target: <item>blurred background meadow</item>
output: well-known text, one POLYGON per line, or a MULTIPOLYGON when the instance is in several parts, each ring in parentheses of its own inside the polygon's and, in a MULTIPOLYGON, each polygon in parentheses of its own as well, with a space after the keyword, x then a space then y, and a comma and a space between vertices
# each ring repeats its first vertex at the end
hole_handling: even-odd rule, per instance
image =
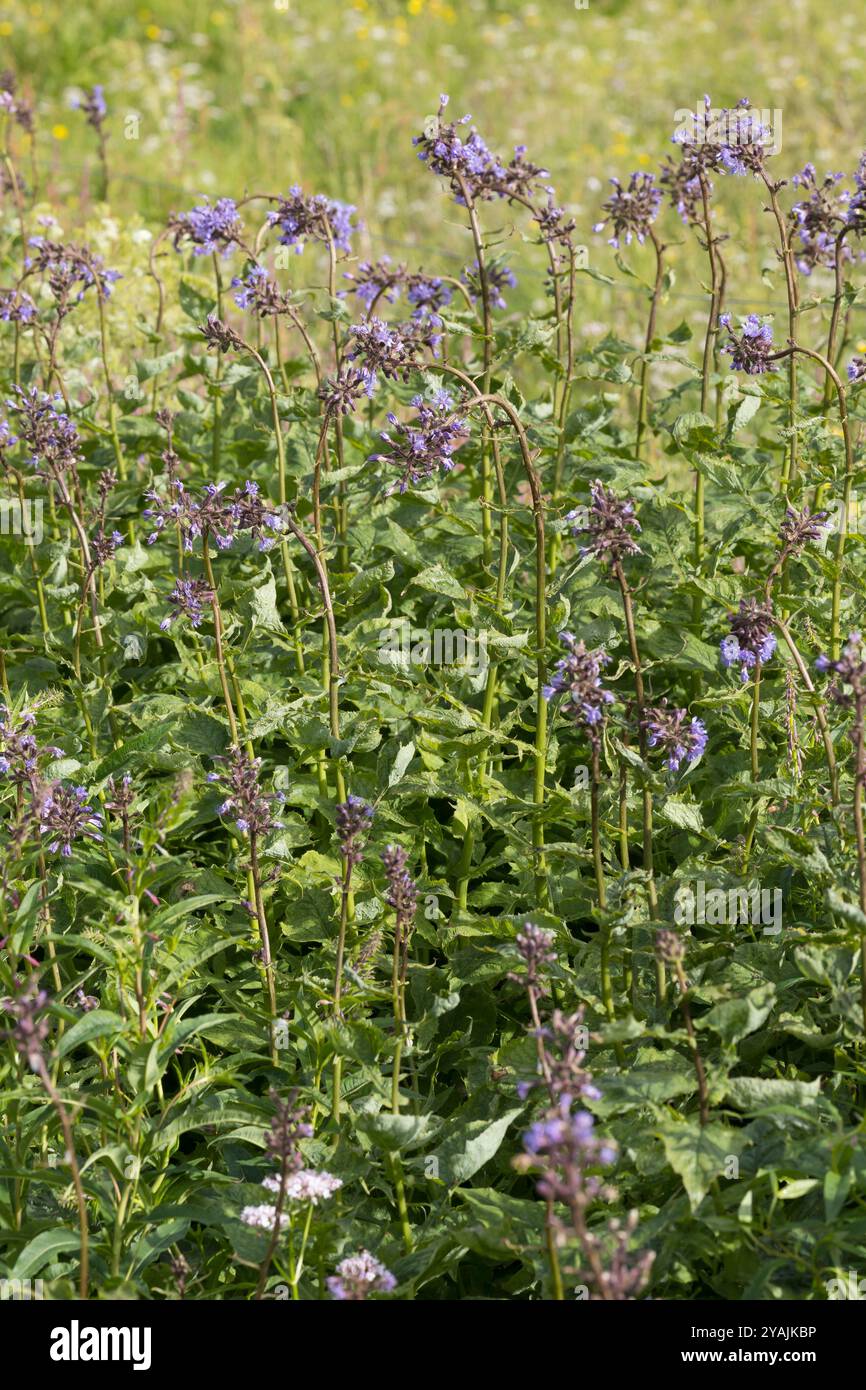
MULTIPOLYGON (((776 177, 789 176, 810 158, 820 172, 854 169, 866 139, 866 92, 860 78, 866 53, 862 8, 847 0, 831 7, 800 0, 679 5, 667 0, 220 0, 179 0, 148 6, 97 0, 80 7, 56 0, 0 5, 1 65, 13 68, 37 112, 35 140, 43 209, 66 217, 125 270, 116 308, 146 313, 148 231, 201 198, 285 191, 292 183, 355 203, 366 225, 357 249, 361 259, 385 254, 431 271, 457 269, 468 260, 468 235, 456 211, 416 159, 410 139, 446 91, 454 114, 470 112, 493 150, 521 143, 549 170, 559 199, 574 214, 593 269, 615 278, 615 286, 583 277, 582 329, 585 339, 611 331, 632 340, 645 316, 643 286, 617 266, 603 236, 591 232, 610 177, 659 168, 680 108, 695 107, 707 91, 719 107, 748 94, 754 106, 772 111, 782 134, 776 177), (78 91, 99 82, 106 89, 110 186, 104 203, 93 132, 73 105, 78 91)), ((763 200, 752 180, 727 179, 721 192, 731 308, 770 311, 784 300, 763 200)), ((701 251, 668 209, 660 233, 672 246, 666 328, 706 319, 701 251)), ((514 304, 537 304, 544 294, 542 260, 535 274, 523 272, 514 304)), ((631 248, 627 267, 643 279, 653 270, 650 249, 631 248)), ((511 231, 507 208, 487 208, 487 231, 511 231)))

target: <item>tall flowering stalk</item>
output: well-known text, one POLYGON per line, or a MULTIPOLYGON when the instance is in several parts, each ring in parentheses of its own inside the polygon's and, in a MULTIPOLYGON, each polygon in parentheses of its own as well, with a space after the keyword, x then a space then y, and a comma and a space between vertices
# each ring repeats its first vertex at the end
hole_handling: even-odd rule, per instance
POLYGON ((660 207, 662 194, 653 174, 633 172, 625 188, 616 177, 610 180, 615 191, 603 205, 604 219, 593 226, 594 232, 601 232, 610 222, 613 232, 608 243, 618 249, 623 245, 628 246, 634 239, 641 245, 649 237, 655 253, 655 278, 650 294, 650 309, 648 318, 640 380, 640 388, 635 445, 635 456, 641 459, 648 414, 649 355, 655 335, 657 314, 664 283, 664 246, 656 233, 653 225, 660 207))
MULTIPOLYGON (((827 692, 834 703, 851 714, 850 736, 854 750, 852 809, 858 866, 859 904, 861 915, 866 916, 866 835, 864 831, 863 794, 866 778, 866 668, 860 632, 852 632, 840 656, 834 659, 825 655, 820 656, 816 662, 818 672, 832 676, 827 692)), ((861 987, 861 1004, 864 1032, 866 1032, 866 928, 862 928, 860 939, 861 987)))
MULTIPOLYGON (((211 315, 200 329, 209 345, 217 349, 220 354, 232 349, 245 352, 253 358, 265 378, 271 408, 273 432, 277 454, 280 510, 285 511, 287 502, 286 456, 275 383, 269 367, 259 351, 227 325, 211 315)), ((303 674, 305 669, 300 624, 300 611, 294 578, 294 573, 285 538, 281 535, 279 544, 290 610, 296 661, 299 673, 303 674)))
MULTIPOLYGON (((289 1224, 289 1218, 283 1214, 293 1182, 297 1183, 304 1163, 299 1146, 301 1140, 313 1137, 313 1130, 308 1121, 309 1107, 296 1105, 298 1093, 295 1089, 284 1102, 273 1089, 269 1095, 274 1111, 265 1139, 266 1151, 277 1167, 276 1176, 264 1179, 264 1185, 277 1196, 273 1206, 265 1204, 256 1208, 245 1208, 241 1218, 246 1224, 270 1229, 270 1240, 260 1267, 255 1297, 259 1301, 265 1293, 270 1269, 284 1226, 289 1224)), ((292 1297, 298 1299, 297 1285, 299 1274, 291 1251, 292 1297)), ((314 1203, 308 1209, 311 1216, 314 1203)))
POLYGON ((703 1061, 699 1050, 688 998, 688 983, 682 966, 685 955, 685 942, 674 930, 662 929, 656 934, 656 953, 661 962, 671 969, 677 984, 680 1008, 685 1025, 698 1085, 700 1123, 703 1127, 709 1123, 709 1101, 707 1081, 703 1061))
MULTIPOLYGON (((400 1074, 402 1051, 406 1030, 406 985, 409 944, 417 909, 417 886, 408 869, 408 854, 400 845, 388 845, 381 856, 387 880, 386 902, 393 909, 395 918, 392 960, 392 1002, 394 1021, 395 1046, 392 1076, 392 1114, 400 1115, 400 1074)), ((407 1253, 412 1250, 413 1240, 406 1202, 401 1160, 396 1152, 392 1157, 392 1169, 404 1243, 407 1253)))
MULTIPOLYGON (((176 250, 190 248, 195 256, 210 256, 213 268, 216 303, 216 318, 222 322, 224 315, 224 283, 221 268, 221 260, 229 256, 236 248, 243 248, 243 224, 236 202, 229 197, 222 197, 212 204, 208 200, 187 212, 171 214, 165 231, 171 235, 176 250)), ((221 461, 222 435, 222 357, 217 356, 213 379, 212 446, 211 464, 215 472, 219 469, 221 461)), ((157 334, 161 326, 162 297, 160 293, 160 310, 157 322, 157 334)), ((150 266, 153 272, 153 255, 150 266)))
MULTIPOLYGON (((792 345, 796 344, 800 306, 794 243, 794 224, 784 216, 778 196, 787 181, 772 179, 766 164, 771 133, 764 125, 747 98, 742 98, 735 107, 724 113, 726 130, 721 153, 722 164, 729 174, 746 177, 750 175, 763 183, 770 200, 770 210, 776 223, 779 241, 778 257, 783 266, 788 307, 788 339, 792 345)), ((785 496, 796 478, 798 469, 798 440, 797 429, 798 383, 796 358, 793 353, 789 360, 788 419, 789 439, 780 476, 780 493, 785 496)))
POLYGON ((592 762, 591 783, 591 836, 601 941, 601 988, 606 1011, 611 1022, 616 1018, 610 972, 610 927, 604 920, 607 903, 600 829, 599 796, 601 780, 600 761, 602 740, 608 706, 614 702, 614 695, 603 686, 602 673, 610 658, 603 649, 589 650, 569 632, 562 632, 559 637, 566 653, 558 662, 544 692, 547 700, 558 699, 562 714, 582 730, 589 744, 592 762))
POLYGON ((633 1299, 642 1291, 650 1275, 655 1252, 646 1251, 634 1260, 628 1257, 628 1242, 637 1225, 637 1213, 631 1212, 624 1227, 616 1220, 609 1222, 605 1239, 589 1226, 588 1213, 595 1201, 615 1199, 616 1191, 602 1180, 599 1171, 615 1163, 615 1145, 596 1134, 594 1118, 584 1102, 601 1099, 601 1093, 584 1064, 588 1039, 583 1009, 569 1016, 554 1008, 546 1024, 541 1020, 536 1000, 548 989, 541 970, 555 959, 551 935, 527 923, 516 944, 525 965, 525 972, 511 977, 527 986, 541 1077, 520 1084, 519 1093, 525 1097, 538 1088, 546 1092, 547 1104, 523 1136, 524 1152, 512 1161, 517 1171, 537 1174, 536 1190, 546 1203, 547 1249, 554 1301, 564 1297, 559 1250, 577 1247, 578 1263, 571 1272, 579 1282, 586 1280, 594 1298, 609 1301, 633 1299), (559 1213, 563 1206, 569 1215, 566 1223, 559 1213))
POLYGON ((72 107, 81 111, 87 123, 95 131, 102 180, 101 197, 103 201, 108 201, 109 183, 109 171, 107 153, 107 133, 104 127, 108 112, 103 85, 97 84, 81 96, 73 99, 72 107))
POLYGON ((282 803, 282 793, 266 794, 260 786, 261 761, 235 745, 221 761, 219 770, 209 773, 208 780, 217 784, 226 796, 220 807, 220 814, 232 818, 236 828, 249 842, 250 873, 253 892, 253 906, 260 937, 260 954, 270 1021, 269 1039, 272 1061, 276 1061, 276 1024, 277 1012, 275 983, 269 931, 264 902, 260 850, 263 839, 274 829, 282 828, 282 822, 274 816, 274 808, 282 803))
MULTIPOLYGON (((352 874, 354 866, 362 862, 365 839, 374 818, 374 808, 361 798, 350 794, 336 809, 336 826, 342 861, 342 872, 340 886, 340 913, 336 954, 333 997, 333 1015, 338 1021, 341 1017, 342 990, 345 949, 351 902, 352 874)), ((335 1122, 339 1120, 341 1108, 342 1057, 338 1051, 334 1056, 332 1091, 332 1116, 335 1122)))
MULTIPOLYGON (((594 556, 602 566, 612 571, 620 589, 635 686, 635 706, 641 757, 646 758, 648 734, 643 669, 637 640, 632 589, 625 574, 624 561, 641 551, 633 535, 641 529, 631 499, 621 499, 597 479, 592 485, 590 506, 572 514, 574 534, 586 539, 580 553, 594 556)), ((643 815, 643 862, 651 915, 656 916, 658 903, 654 872, 653 837, 653 808, 652 791, 645 781, 642 791, 643 815)), ((664 978, 660 967, 657 971, 657 985, 660 996, 664 993, 664 978)))
MULTIPOLYGON (((725 269, 720 250, 721 237, 714 231, 711 174, 722 166, 722 147, 710 121, 711 98, 705 94, 702 108, 697 109, 686 124, 671 137, 680 149, 680 161, 665 160, 660 177, 660 184, 683 222, 694 229, 707 254, 710 274, 710 301, 703 349, 701 379, 701 412, 708 415, 712 372, 716 369, 718 332, 725 287, 725 269)), ((705 497, 704 476, 697 465, 694 474, 694 532, 693 555, 696 574, 700 576, 703 570, 705 549, 705 497)), ((701 635, 703 596, 698 591, 692 599, 692 618, 695 631, 701 635)), ((716 404, 716 419, 719 424, 721 397, 717 391, 716 404)))
POLYGON ((65 1160, 70 1169, 77 1208, 79 1232, 79 1299, 87 1300, 89 1285, 89 1235, 85 1195, 75 1148, 73 1125, 68 1111, 55 1085, 48 1068, 45 1051, 50 1029, 46 1014, 51 1002, 47 993, 40 988, 34 974, 23 983, 19 983, 12 996, 0 1001, 0 1008, 9 1016, 12 1026, 7 1034, 22 1062, 37 1075, 59 1120, 65 1144, 65 1160))

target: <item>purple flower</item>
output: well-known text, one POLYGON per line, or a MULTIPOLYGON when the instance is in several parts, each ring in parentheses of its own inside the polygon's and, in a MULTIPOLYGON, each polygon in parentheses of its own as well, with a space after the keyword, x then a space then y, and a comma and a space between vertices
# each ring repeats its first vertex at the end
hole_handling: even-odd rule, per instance
POLYGON ((527 921, 515 939, 515 946, 525 965, 524 973, 513 972, 508 976, 513 982, 522 984, 540 994, 547 992, 547 985, 541 973, 544 968, 556 961, 557 955, 553 948, 556 934, 527 921))
POLYGON ((606 217, 594 225, 593 231, 601 232, 609 222, 612 226, 613 234, 607 243, 617 248, 630 245, 633 239, 643 244, 658 213, 661 201, 661 190, 656 186, 654 174, 647 172, 633 172, 625 189, 617 178, 610 179, 614 192, 602 206, 606 217))
POLYGON ((24 324, 31 322, 36 316, 37 312, 35 304, 31 297, 20 289, 0 289, 0 321, 13 322, 24 324))
MULTIPOLYGON (((805 190, 809 195, 792 206, 790 216, 801 244, 797 257, 797 264, 802 274, 809 276, 816 267, 832 268, 836 265, 837 238, 841 229, 846 225, 850 192, 838 189, 838 185, 845 176, 841 173, 828 173, 819 185, 814 165, 808 162, 801 171, 793 176, 792 184, 805 190)), ((852 253, 843 243, 840 248, 841 261, 851 261, 852 253)))
POLYGON ((385 897, 387 903, 396 913, 398 931, 403 936, 413 927, 417 908, 417 886, 408 870, 408 857, 405 849, 398 845, 388 845, 381 856, 385 871, 388 885, 385 897))
POLYGON ((145 495, 153 504, 142 513, 155 527, 148 539, 148 544, 155 544, 167 526, 176 525, 187 553, 193 551, 193 542, 206 534, 214 539, 220 551, 230 548, 238 533, 249 532, 261 551, 267 551, 275 544, 283 529, 283 520, 277 509, 260 497, 258 484, 249 480, 228 497, 224 495, 226 483, 206 484, 197 498, 193 496, 179 479, 171 478, 169 482, 169 498, 164 498, 153 488, 145 495))
POLYGON ((40 989, 35 976, 30 976, 24 984, 16 983, 16 989, 13 995, 0 1001, 0 1008, 10 1016, 15 1026, 5 1035, 10 1038, 19 1054, 33 1071, 39 1071, 45 1066, 44 1055, 44 1046, 50 1031, 50 1022, 44 1015, 51 1002, 47 991, 40 989))
POLYGON ((860 158, 858 167, 854 175, 855 191, 851 196, 848 205, 845 219, 848 226, 856 235, 863 235, 866 230, 866 151, 860 158))
POLYGON ((15 786, 29 785, 35 792, 39 785, 40 763, 49 758, 59 758, 63 756, 63 750, 52 746, 40 747, 33 732, 36 722, 36 715, 33 709, 26 706, 17 711, 11 711, 4 705, 0 705, 0 777, 8 778, 15 786))
POLYGON ((787 505, 785 518, 780 527, 779 538, 781 553, 777 565, 778 569, 788 559, 801 553, 809 542, 820 540, 829 520, 829 514, 825 511, 812 513, 807 505, 799 512, 787 505))
POLYGON ((858 383, 866 378, 866 357, 858 357, 852 359, 849 363, 847 369, 847 373, 849 380, 853 383, 858 383))
POLYGON ((171 625, 182 617, 186 617, 192 626, 197 629, 200 625, 204 615, 204 605, 209 604, 213 601, 214 593, 202 578, 178 578, 168 600, 171 607, 171 613, 159 623, 162 630, 167 631, 171 625))
POLYGON ((208 774, 208 781, 217 784, 226 796, 219 809, 220 815, 233 817, 238 830, 243 834, 259 838, 273 830, 283 828, 283 822, 274 817, 274 809, 282 804, 284 797, 282 792, 266 794, 260 786, 262 759, 249 757, 246 751, 234 746, 228 754, 218 759, 221 765, 219 770, 208 774))
POLYGON ((411 403, 418 413, 413 424, 401 422, 391 411, 387 417, 393 432, 382 432, 379 438, 389 446, 388 452, 369 455, 369 462, 380 461, 401 469, 400 479, 388 490, 405 492, 408 486, 430 478, 439 470, 448 472, 454 467, 453 454, 465 441, 469 432, 468 420, 454 413, 454 400, 445 390, 439 390, 429 404, 417 395, 411 403))
POLYGON ((6 407, 16 419, 17 441, 23 443, 29 451, 28 463, 31 467, 44 469, 53 474, 62 473, 75 466, 80 458, 80 442, 77 428, 66 412, 63 399, 59 394, 51 396, 33 387, 28 391, 13 385, 13 396, 6 401, 6 407))
POLYGON ((440 311, 451 303, 453 296, 452 287, 439 277, 429 276, 419 271, 407 276, 407 300, 413 307, 412 320, 417 323, 428 323, 437 329, 442 327, 440 311))
POLYGON ((693 762, 700 758, 705 750, 708 738, 706 727, 699 718, 689 718, 688 711, 680 708, 668 708, 666 700, 661 705, 645 710, 644 721, 648 745, 652 747, 659 747, 665 754, 665 766, 675 772, 683 761, 693 762))
POLYGON ((376 262, 361 261, 355 271, 345 271, 344 278, 351 282, 352 289, 340 293, 354 293, 364 304, 368 313, 376 302, 381 299, 393 304, 399 297, 408 275, 406 266, 402 264, 394 265, 387 255, 376 262))
POLYGON ((861 632, 855 630, 849 634, 848 640, 838 660, 833 660, 823 653, 815 660, 815 666, 820 674, 833 674, 833 679, 828 689, 829 697, 843 708, 856 706, 858 722, 862 722, 863 711, 866 706, 866 662, 863 657, 861 632))
MULTIPOLYGON (((486 268, 486 277, 488 297, 492 308, 504 310, 507 306, 503 291, 517 286, 517 277, 502 261, 494 260, 486 268)), ((465 268, 461 274, 461 281, 466 285, 469 295, 477 303, 482 297, 480 274, 476 262, 475 266, 465 268)))
POLYGON ((721 165, 725 171, 736 176, 757 175, 763 170, 766 154, 772 144, 772 131, 762 123, 760 114, 751 108, 748 98, 742 98, 735 107, 721 112, 718 123, 723 131, 721 150, 721 165))
POLYGON ((412 371, 420 367, 420 356, 423 343, 414 324, 390 325, 375 317, 350 327, 352 346, 347 355, 350 361, 359 361, 358 370, 363 374, 367 396, 372 398, 380 375, 389 380, 408 379, 412 371))
POLYGON ((739 333, 731 328, 731 314, 725 313, 719 317, 719 323, 728 330, 728 341, 720 350, 732 357, 731 366, 733 370, 743 371, 750 375, 761 374, 775 369, 776 364, 769 360, 773 347, 773 331, 771 325, 752 313, 742 320, 739 333))
POLYGON ((243 226, 235 201, 224 196, 212 204, 208 199, 188 212, 171 214, 167 227, 173 234, 174 249, 179 249, 184 242, 191 243, 194 255, 199 256, 218 252, 225 256, 240 242, 243 226))
POLYGON ((423 134, 412 139, 420 158, 434 174, 446 177, 457 204, 465 205, 467 199, 488 201, 496 198, 530 200, 539 179, 547 176, 547 171, 525 159, 525 146, 517 146, 511 159, 507 163, 491 152, 478 131, 473 127, 466 133, 471 117, 467 115, 456 122, 446 122, 444 115, 448 102, 447 96, 442 96, 437 114, 426 122, 423 134))
POLYGON ((239 308, 252 310, 261 318, 274 317, 285 313, 290 303, 291 296, 281 291, 277 283, 268 274, 265 268, 257 263, 251 262, 245 269, 243 276, 233 278, 231 284, 235 291, 234 298, 236 304, 239 308))
POLYGON ((363 1248, 359 1253, 344 1258, 337 1266, 336 1275, 327 1278, 328 1289, 333 1299, 341 1301, 364 1301, 372 1293, 390 1293, 396 1286, 395 1276, 379 1261, 363 1248))
POLYGON ((73 843, 78 839, 102 840, 102 815, 94 811, 88 800, 88 791, 83 787, 65 787, 59 782, 40 789, 36 795, 36 812, 39 818, 41 834, 49 838, 48 850, 53 853, 59 851, 63 857, 71 857, 73 843))
POLYGON ((123 276, 119 272, 106 268, 103 259, 86 246, 59 243, 36 235, 27 244, 37 253, 29 259, 28 273, 41 273, 45 275, 56 306, 58 317, 64 318, 91 287, 95 288, 98 298, 104 302, 110 298, 112 285, 123 276))
POLYGON ((769 607, 761 605, 754 599, 740 600, 738 612, 729 616, 729 622, 732 630, 730 635, 722 639, 720 646, 722 666, 729 667, 739 664, 741 680, 745 683, 748 679, 750 671, 759 663, 764 664, 772 657, 777 645, 776 638, 772 630, 772 613, 769 607))
POLYGON ((352 221, 357 211, 355 207, 322 195, 305 195, 299 186, 293 185, 286 197, 277 199, 277 208, 268 213, 268 222, 279 230, 278 242, 293 248, 300 255, 309 239, 331 244, 345 254, 350 254, 352 237, 361 225, 352 221))
POLYGON ((601 672, 610 659, 603 649, 590 650, 570 632, 562 632, 559 639, 566 649, 566 655, 557 662, 553 676, 543 692, 548 701, 559 695, 563 695, 562 706, 564 714, 583 726, 593 743, 597 743, 607 706, 615 701, 613 694, 602 686, 601 672))
POLYGON ((342 365, 336 375, 326 380, 319 388, 317 394, 324 404, 325 412, 331 415, 339 414, 346 415, 354 412, 361 398, 369 395, 369 376, 367 372, 350 366, 342 365))
POLYGON ((619 498, 598 479, 591 484, 591 503, 588 509, 577 509, 568 514, 567 520, 573 521, 573 535, 587 537, 587 543, 581 549, 581 555, 593 555, 604 565, 618 565, 625 558, 641 551, 630 532, 640 532, 641 528, 635 514, 634 502, 629 498, 619 498))
POLYGON ((81 98, 74 98, 71 103, 72 109, 80 109, 85 116, 89 125, 99 132, 107 114, 107 107, 104 97, 104 90, 102 84, 97 84, 81 98))
POLYGON ((336 827, 342 855, 352 864, 359 864, 363 857, 363 840, 370 828, 374 815, 373 807, 355 795, 350 794, 345 802, 336 806, 336 827))

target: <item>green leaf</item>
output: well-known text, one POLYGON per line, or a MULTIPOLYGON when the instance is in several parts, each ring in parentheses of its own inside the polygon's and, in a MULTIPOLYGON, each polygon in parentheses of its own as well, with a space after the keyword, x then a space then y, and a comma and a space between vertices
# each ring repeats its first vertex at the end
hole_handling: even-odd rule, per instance
POLYGON ((446 1128, 439 1140, 433 1153, 438 1162, 438 1176, 450 1187, 467 1181, 497 1153, 511 1124, 524 1112, 522 1106, 507 1111, 491 1122, 484 1120, 472 1120, 446 1128))
POLYGON ((715 1006, 698 1022, 697 1027, 715 1031, 725 1045, 732 1046, 761 1027, 769 1016, 775 1003, 776 991, 772 983, 756 987, 743 997, 726 1001, 715 1006))
POLYGON ((9 1277, 16 1279, 25 1279, 33 1277, 59 1254, 76 1251, 80 1248, 80 1234, 57 1226, 51 1229, 42 1231, 30 1241, 19 1254, 9 1277))
POLYGON ((714 1180, 724 1177, 729 1160, 738 1156, 747 1142, 743 1132, 716 1121, 704 1126, 694 1121, 670 1122, 661 1126, 658 1131, 663 1142, 667 1159, 671 1167, 681 1178, 693 1212, 697 1210, 714 1180))
POLYGON ((87 1014, 73 1025, 61 1038, 57 1048, 57 1054, 62 1058, 77 1047, 101 1037, 122 1034, 126 1026, 125 1020, 118 1014, 107 1010, 97 1009, 87 1014))

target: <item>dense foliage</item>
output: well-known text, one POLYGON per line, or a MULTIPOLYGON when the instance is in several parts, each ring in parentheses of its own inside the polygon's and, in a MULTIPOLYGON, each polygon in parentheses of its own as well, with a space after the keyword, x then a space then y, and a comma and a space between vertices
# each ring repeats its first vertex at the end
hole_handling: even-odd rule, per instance
MULTIPOLYGON (((581 335, 581 285, 602 280, 534 149, 500 153, 443 99, 415 136, 416 178, 437 180, 445 219, 465 227, 466 267, 457 274, 356 255, 359 209, 302 187, 204 201, 129 239, 129 263, 107 264, 88 228, 69 230, 36 202, 30 105, 10 74, 3 75, 3 546, 0 557, 2 839, 0 1241, 5 1277, 43 1279, 47 1297, 434 1299, 850 1297, 864 1254, 862 1124, 866 903, 863 587, 857 505, 864 360, 851 342, 866 218, 866 177, 785 171, 761 112, 698 107, 657 169, 614 181, 594 226, 647 299, 642 341, 581 335), (783 312, 735 314, 751 289, 729 277, 724 195, 735 180, 754 194, 783 312), (702 257, 706 312, 701 336, 668 317, 669 243, 680 236, 702 257), (524 263, 544 268, 547 301, 532 317, 508 309, 524 263)), ((109 183, 106 98, 97 87, 80 101, 109 183)))

